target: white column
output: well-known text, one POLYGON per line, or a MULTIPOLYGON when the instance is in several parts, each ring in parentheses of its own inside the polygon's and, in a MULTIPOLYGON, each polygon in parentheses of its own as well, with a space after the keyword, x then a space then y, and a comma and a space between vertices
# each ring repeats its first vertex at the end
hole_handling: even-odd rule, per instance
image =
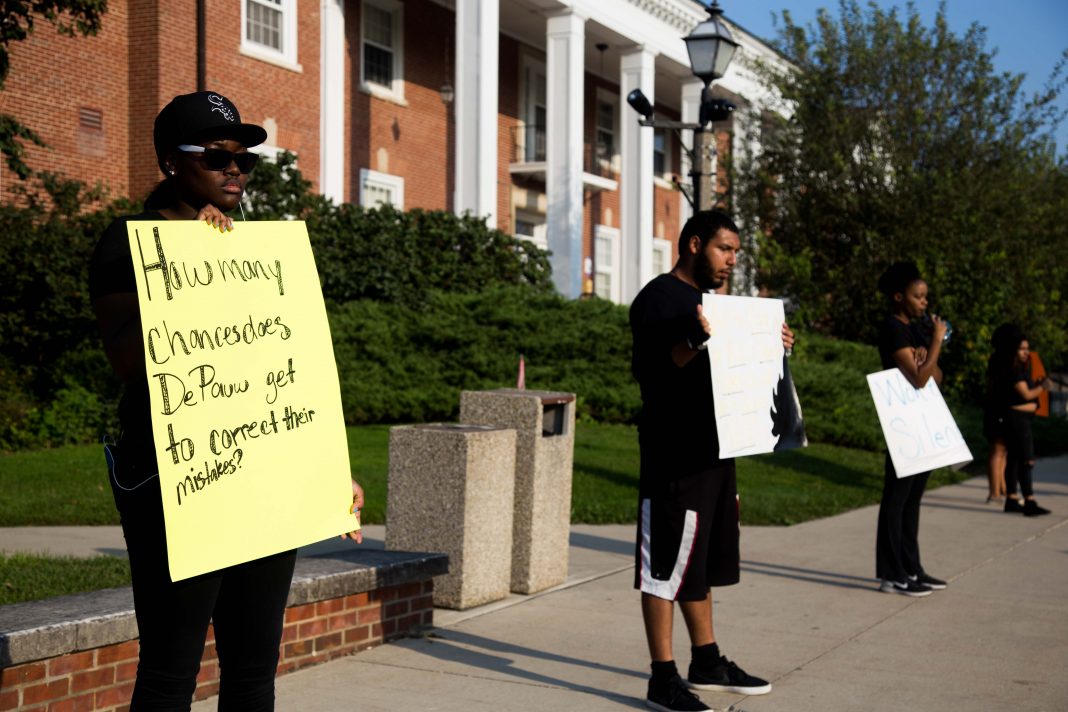
POLYGON ((584 31, 585 19, 571 12, 550 16, 547 25, 547 134, 546 177, 548 246, 551 252, 553 279, 558 291, 567 298, 577 298, 582 292, 583 175, 584 63, 584 31))
MULTIPOLYGON (((697 81, 683 84, 681 94, 681 121, 696 124, 698 120, 703 83, 697 81)), ((693 181, 689 174, 692 167, 688 152, 694 148, 694 131, 685 129, 682 133, 682 141, 685 147, 682 152, 680 167, 682 174, 682 179, 687 187, 692 189, 693 181)), ((680 194, 680 228, 692 215, 693 211, 688 200, 680 194)))
POLYGON ((637 115, 626 102, 626 96, 634 89, 640 89, 654 105, 654 53, 641 46, 621 56, 621 89, 620 112, 621 141, 620 218, 622 252, 623 302, 630 303, 641 289, 652 277, 653 203, 653 129, 640 126, 637 115))
POLYGON ((320 117, 320 169, 319 184, 320 192, 337 204, 345 202, 345 161, 347 154, 345 147, 345 54, 346 50, 344 0, 321 0, 320 117))
POLYGON ((456 25, 455 128, 455 186, 454 209, 459 215, 468 212, 486 219, 490 227, 496 227, 497 200, 498 68, 499 0, 456 0, 456 25))

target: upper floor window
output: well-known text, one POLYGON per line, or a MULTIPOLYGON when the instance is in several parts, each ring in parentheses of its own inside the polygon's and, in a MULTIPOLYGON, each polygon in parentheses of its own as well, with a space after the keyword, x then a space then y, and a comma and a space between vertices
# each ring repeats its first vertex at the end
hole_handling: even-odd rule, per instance
POLYGON ((298 68, 296 47, 297 41, 296 22, 297 18, 296 0, 242 0, 242 52, 262 59, 294 68, 298 68))
POLYGON ((364 88, 374 94, 384 95, 388 98, 403 99, 403 58, 402 36, 403 18, 402 5, 394 0, 364 0, 362 7, 361 39, 362 43, 361 82, 364 88))
POLYGON ((618 172, 619 168, 619 156, 617 138, 618 133, 619 107, 618 98, 614 95, 602 90, 598 90, 594 104, 594 134, 593 147, 595 160, 603 167, 618 172))

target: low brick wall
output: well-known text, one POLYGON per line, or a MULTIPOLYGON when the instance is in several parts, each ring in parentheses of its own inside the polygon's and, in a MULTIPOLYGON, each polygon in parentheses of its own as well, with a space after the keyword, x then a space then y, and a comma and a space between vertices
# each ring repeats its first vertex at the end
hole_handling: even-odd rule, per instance
MULTIPOLYGON (((0 607, 0 711, 48 712, 115 711, 128 709, 136 672, 138 645, 130 589, 122 588, 0 607)), ((356 551, 339 555, 298 560, 286 611, 278 674, 283 674, 381 644, 433 624, 433 577, 447 572, 448 562, 444 555, 378 551, 356 551)), ((213 631, 209 628, 195 699, 202 699, 217 694, 219 673, 213 631)))

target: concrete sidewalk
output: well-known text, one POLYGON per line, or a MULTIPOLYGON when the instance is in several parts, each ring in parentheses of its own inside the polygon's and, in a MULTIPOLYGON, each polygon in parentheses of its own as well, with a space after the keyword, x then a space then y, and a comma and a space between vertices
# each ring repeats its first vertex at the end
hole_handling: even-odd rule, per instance
MULTIPOLYGON (((921 599, 877 593, 873 577, 875 506, 787 528, 743 527, 743 576, 740 585, 715 590, 716 635, 725 653, 749 671, 774 681, 773 693, 756 698, 702 692, 702 699, 715 709, 817 711, 1002 709, 1055 712, 1068 709, 1068 457, 1040 461, 1036 474, 1036 497, 1055 513, 1031 520, 983 503, 987 485, 977 478, 925 494, 920 539, 927 570, 950 581, 949 589, 921 599)), ((513 596, 505 601, 464 612, 437 610, 433 631, 278 678, 278 709, 310 712, 420 710, 619 710, 643 708, 648 662, 632 568, 633 525, 572 527, 569 583, 537 596, 513 596)), ((82 541, 90 550, 122 549, 122 541, 94 541, 82 529, 57 538, 82 541)), ((683 674, 690 655, 680 616, 676 626, 676 656, 683 674)), ((368 546, 381 546, 381 528, 367 527, 368 546)), ((328 542, 304 553, 326 555, 341 542, 328 542)), ((0 548, 14 548, 8 530, 0 530, 0 548)), ((214 699, 194 704, 196 712, 216 709, 214 699)))

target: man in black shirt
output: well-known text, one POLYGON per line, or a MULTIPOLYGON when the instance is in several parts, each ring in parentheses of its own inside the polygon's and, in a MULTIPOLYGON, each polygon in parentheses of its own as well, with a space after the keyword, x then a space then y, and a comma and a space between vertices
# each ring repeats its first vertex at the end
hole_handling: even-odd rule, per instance
MULTIPOLYGON (((740 248, 738 229, 723 211, 697 212, 685 225, 679 239, 679 260, 670 273, 655 278, 641 290, 630 308, 630 323, 633 336, 633 372, 640 385, 643 407, 639 428, 640 457, 640 504, 635 587, 642 591, 642 611, 653 666, 646 705, 661 711, 709 710, 688 688, 753 695, 770 692, 770 683, 748 674, 720 654, 713 631, 710 587, 734 584, 739 580, 739 526, 734 459, 719 460, 709 358, 703 352, 712 329, 702 311, 703 293, 721 287, 729 277, 740 248), (673 659, 672 642, 673 610, 678 600, 691 638, 692 658, 686 683, 680 678, 673 659)), ((783 344, 789 354, 795 337, 784 323, 783 344)))

